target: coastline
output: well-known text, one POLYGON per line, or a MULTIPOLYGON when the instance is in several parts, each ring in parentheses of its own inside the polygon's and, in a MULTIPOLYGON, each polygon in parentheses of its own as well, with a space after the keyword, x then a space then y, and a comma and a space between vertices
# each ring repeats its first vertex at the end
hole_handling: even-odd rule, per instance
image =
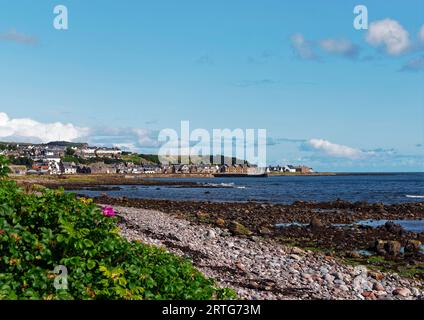
MULTIPOLYGON (((318 202, 296 201, 292 204, 273 204, 262 202, 223 202, 162 200, 119 197, 115 198, 103 194, 92 199, 99 205, 111 205, 117 210, 122 234, 128 239, 164 247, 170 252, 190 259, 203 274, 216 280, 224 287, 230 287, 237 291, 241 299, 420 299, 424 296, 424 254, 419 251, 400 252, 412 244, 424 244, 424 234, 404 230, 396 224, 385 224, 379 227, 360 226, 354 223, 364 220, 393 220, 402 219, 420 221, 424 219, 424 202, 415 202, 386 205, 381 203, 351 202, 339 200, 331 202, 318 202), (360 252, 374 250, 380 244, 384 250, 371 256, 360 252), (359 264, 369 269, 365 273, 356 268, 359 264)), ((162 185, 175 184, 190 188, 197 186, 189 181, 149 180, 102 175, 59 178, 55 177, 34 177, 19 179, 18 183, 31 191, 46 187, 53 188, 64 187, 68 190, 86 188, 109 187, 128 184, 162 185)))

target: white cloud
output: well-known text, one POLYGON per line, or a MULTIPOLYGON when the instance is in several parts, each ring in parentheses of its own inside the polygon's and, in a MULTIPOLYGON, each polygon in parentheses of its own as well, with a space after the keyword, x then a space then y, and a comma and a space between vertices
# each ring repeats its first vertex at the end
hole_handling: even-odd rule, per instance
POLYGON ((358 159, 364 157, 364 152, 358 149, 357 149, 342 145, 333 143, 329 141, 322 139, 312 139, 307 142, 309 146, 315 149, 323 152, 328 155, 335 157, 338 157, 352 159, 358 159))
POLYGON ((383 46, 388 54, 393 55, 398 55, 403 53, 407 51, 411 45, 409 37, 409 33, 405 30, 401 24, 395 20, 389 19, 387 19, 376 21, 370 24, 367 36, 366 41, 373 46, 378 47, 383 46))
POLYGON ((77 127, 71 124, 64 124, 60 122, 50 123, 41 123, 28 118, 14 119, 10 119, 6 113, 0 112, 0 139, 6 139, 10 141, 15 140, 20 140, 17 142, 40 142, 44 143, 52 141, 63 140, 70 141, 74 141, 88 134, 89 130, 86 128, 77 127))
POLYGON ((419 38, 420 42, 424 44, 424 25, 423 25, 420 30, 419 34, 419 38))
POLYGON ((324 39, 319 42, 321 48, 325 51, 329 53, 338 55, 350 58, 355 58, 358 56, 359 52, 359 47, 354 44, 350 41, 345 39, 324 39))
POLYGON ((291 44, 294 50, 296 55, 300 58, 306 60, 313 60, 317 58, 312 49, 312 46, 310 42, 306 40, 302 34, 298 33, 291 36, 291 44))
POLYGON ((103 127, 99 127, 90 130, 87 140, 90 144, 100 146, 108 146, 112 145, 116 146, 120 146, 128 150, 133 151, 139 150, 142 148, 156 148, 160 146, 160 144, 157 138, 158 135, 156 131, 143 128, 125 128, 103 127))
POLYGON ((28 45, 33 45, 37 44, 38 41, 36 37, 24 34, 15 30, 11 30, 3 34, 2 32, 0 35, 0 40, 7 41, 15 42, 28 45))
POLYGON ((11 119, 6 113, 0 112, 0 140, 18 142, 46 143, 53 141, 71 141, 87 142, 93 145, 102 146, 114 146, 121 147, 127 150, 134 151, 140 150, 143 148, 156 148, 161 146, 157 138, 159 134, 153 130, 142 128, 127 128, 105 127, 86 128, 76 126, 73 124, 65 124, 60 122, 48 123, 42 123, 29 118, 11 119))

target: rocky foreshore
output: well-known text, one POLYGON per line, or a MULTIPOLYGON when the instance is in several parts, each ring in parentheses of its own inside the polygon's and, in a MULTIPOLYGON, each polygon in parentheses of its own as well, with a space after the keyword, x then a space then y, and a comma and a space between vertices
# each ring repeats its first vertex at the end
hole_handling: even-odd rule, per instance
POLYGON ((121 233, 130 240, 136 240, 164 247, 172 253, 191 259, 196 267, 206 275, 217 280, 219 285, 235 289, 241 299, 390 299, 424 299, 423 282, 416 279, 410 279, 394 274, 368 270, 362 266, 353 267, 340 262, 335 258, 321 253, 278 244, 272 239, 265 239, 254 236, 235 235, 230 229, 189 221, 174 213, 166 213, 150 209, 117 206, 116 209, 120 218, 121 233))
POLYGON ((318 218, 323 224, 347 224, 362 220, 372 219, 376 220, 385 219, 424 219, 424 202, 416 202, 387 205, 381 203, 353 202, 339 200, 331 202, 317 202, 297 201, 292 204, 287 205, 256 202, 236 202, 232 203, 226 202, 186 201, 182 201, 151 199, 127 198, 125 197, 115 198, 104 195, 94 199, 98 202, 116 204, 123 206, 127 206, 158 210, 173 213, 180 213, 186 216, 194 216, 202 212, 206 213, 215 217, 230 220, 236 220, 242 218, 245 224, 250 225, 255 229, 262 225, 271 226, 280 223, 288 223, 292 222, 305 223, 309 223, 314 218, 318 218))
POLYGON ((177 215, 181 218, 191 221, 220 228, 230 229, 234 234, 250 237, 255 236, 273 240, 282 244, 291 245, 324 251, 329 255, 334 255, 348 259, 354 259, 359 263, 373 265, 424 279, 424 255, 421 247, 424 242, 424 233, 408 231, 396 224, 390 223, 377 227, 355 224, 362 220, 406 220, 418 222, 424 218, 424 203, 408 203, 391 205, 362 203, 352 203, 344 201, 338 201, 325 203, 303 202, 296 202, 291 205, 285 205, 261 203, 228 203, 142 199, 118 198, 112 198, 105 195, 94 199, 98 203, 117 205, 156 210, 177 215), (377 257, 370 261, 369 256, 357 253, 365 250, 374 252, 377 257))

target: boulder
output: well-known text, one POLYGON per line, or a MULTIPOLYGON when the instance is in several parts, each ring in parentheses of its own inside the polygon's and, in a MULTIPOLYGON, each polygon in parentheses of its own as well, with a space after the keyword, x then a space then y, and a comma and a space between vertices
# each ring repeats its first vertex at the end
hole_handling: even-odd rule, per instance
POLYGON ((395 234, 402 234, 403 232, 403 230, 401 226, 391 221, 389 221, 385 223, 384 227, 388 233, 389 232, 395 234))
POLYGON ((396 256, 400 253, 401 249, 401 245, 399 241, 387 241, 384 247, 387 254, 391 256, 396 256))
POLYGON ((385 255, 396 256, 400 253, 401 249, 401 245, 399 241, 391 241, 377 240, 375 243, 374 248, 377 253, 381 255, 385 255))
POLYGON ((386 254, 385 247, 386 241, 382 240, 376 240, 374 247, 374 250, 380 255, 384 255, 386 254))
POLYGON ((419 253, 421 249, 422 244, 420 241, 416 240, 408 240, 405 246, 405 253, 419 253))
POLYGON ((316 217, 313 217, 310 222, 309 227, 312 229, 319 229, 323 227, 324 227, 324 225, 321 220, 316 217))
POLYGON ((397 288, 391 293, 394 295, 402 296, 403 297, 407 297, 411 295, 411 291, 407 288, 397 288))

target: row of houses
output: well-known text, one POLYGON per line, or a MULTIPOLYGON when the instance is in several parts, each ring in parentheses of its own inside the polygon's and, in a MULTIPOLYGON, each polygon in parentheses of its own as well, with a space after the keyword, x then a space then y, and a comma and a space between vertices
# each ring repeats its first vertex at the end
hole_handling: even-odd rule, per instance
MULTIPOLYGON (((64 142, 53 142, 45 144, 11 144, 0 149, 0 154, 17 158, 26 158, 31 159, 34 163, 32 167, 18 166, 11 166, 12 173, 21 175, 24 174, 52 174, 56 175, 63 174, 67 175, 74 174, 186 174, 191 174, 196 173, 201 174, 234 173, 246 174, 253 167, 248 164, 237 164, 233 165, 227 164, 222 165, 204 164, 176 164, 158 165, 150 164, 138 165, 128 161, 122 161, 122 151, 118 148, 90 147, 87 143, 71 144, 64 142), (113 161, 99 162, 84 165, 64 161, 69 154, 84 160, 101 158, 102 159, 114 159, 113 161)), ((284 166, 271 166, 266 169, 266 173, 313 173, 313 169, 306 166, 299 166, 288 165, 284 166)))
POLYGON ((41 161, 34 163, 29 170, 24 166, 10 166, 12 173, 16 175, 33 174, 69 175, 76 174, 194 174, 237 173, 248 173, 251 166, 247 165, 206 165, 202 164, 198 165, 179 164, 173 165, 136 165, 132 163, 126 163, 106 164, 103 162, 98 162, 86 165, 78 164, 71 162, 56 161, 58 159, 47 161, 41 161))
MULTIPOLYGON (((245 165, 206 165, 202 164, 198 165, 190 165, 186 164, 182 165, 136 165, 132 163, 126 163, 106 164, 103 162, 96 162, 88 165, 76 164, 72 162, 63 162, 57 159, 46 161, 40 161, 33 164, 32 168, 28 169, 24 166, 10 166, 12 173, 16 175, 33 174, 71 175, 74 174, 197 174, 236 173, 247 173, 256 167, 245 165)), ((266 173, 314 173, 313 169, 306 166, 297 166, 288 165, 284 166, 271 166, 266 169, 266 173)))
POLYGON ((59 159, 64 157, 69 149, 73 150, 75 155, 83 159, 87 159, 99 157, 100 158, 120 158, 123 152, 118 148, 90 147, 87 143, 71 144, 64 142, 53 142, 45 144, 7 144, 4 149, 0 151, 0 154, 11 157, 26 157, 34 160, 35 161, 44 160, 48 161, 49 160, 59 159))
POLYGON ((7 149, 1 151, 0 154, 11 157, 24 157, 34 159, 38 159, 42 158, 51 157, 60 158, 65 156, 67 147, 66 146, 50 144, 16 144, 12 146, 7 149))

